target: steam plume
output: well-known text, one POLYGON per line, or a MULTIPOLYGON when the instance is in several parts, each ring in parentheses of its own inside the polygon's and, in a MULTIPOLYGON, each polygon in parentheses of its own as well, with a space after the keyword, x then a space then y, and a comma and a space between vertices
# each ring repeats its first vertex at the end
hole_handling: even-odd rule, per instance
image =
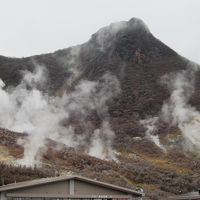
POLYGON ((159 118, 157 117, 153 117, 148 119, 142 120, 140 122, 146 129, 145 133, 148 140, 149 139, 151 141, 157 146, 165 152, 166 150, 164 146, 160 143, 159 137, 156 133, 157 129, 157 123, 159 123, 159 118))
POLYGON ((0 82, 0 97, 1 101, 0 110, 0 126, 15 131, 29 133, 28 138, 18 141, 24 148, 24 157, 19 162, 25 165, 32 166, 38 163, 41 159, 43 154, 46 150, 46 137, 73 147, 76 147, 82 144, 85 146, 85 151, 91 155, 105 159, 114 159, 114 155, 112 152, 112 145, 115 134, 111 129, 109 123, 109 116, 107 106, 107 102, 120 93, 120 86, 116 77, 109 73, 105 74, 96 81, 82 80, 70 93, 64 92, 63 96, 59 97, 51 97, 39 90, 40 86, 44 84, 46 79, 46 70, 44 67, 38 66, 33 73, 26 71, 23 72, 23 78, 20 84, 15 88, 4 89, 5 85, 1 79, 0 82), (88 123, 86 119, 92 110, 96 110, 102 122, 102 127, 94 131, 94 134, 91 138, 88 145, 87 136, 90 132, 87 128, 88 123), (69 124, 65 124, 74 113, 79 119, 82 124, 86 128, 84 134, 79 135, 75 134, 73 125, 69 124))
POLYGON ((103 121, 100 129, 96 129, 93 136, 91 145, 88 152, 90 155, 98 157, 102 159, 110 159, 114 160, 116 159, 112 149, 112 143, 114 139, 115 135, 111 128, 110 127, 110 123, 109 125, 108 121, 103 121))
POLYGON ((163 150, 163 146, 160 144, 158 135, 155 139, 154 134, 161 121, 169 124, 169 126, 177 126, 180 130, 183 136, 185 142, 183 147, 187 150, 192 151, 200 150, 200 113, 194 106, 190 105, 189 101, 191 96, 194 92, 195 74, 199 69, 197 65, 190 63, 187 69, 174 73, 175 72, 163 76, 161 80, 162 84, 165 84, 170 92, 170 98, 164 102, 160 113, 158 117, 150 118, 146 120, 142 120, 141 122, 146 128, 146 135, 152 140, 163 150))
POLYGON ((162 81, 167 85, 169 90, 171 91, 171 95, 168 101, 166 101, 163 105, 161 113, 162 120, 174 126, 178 126, 182 133, 185 140, 184 148, 188 150, 193 151, 200 148, 200 134, 199 136, 200 130, 200 112, 193 106, 189 104, 190 98, 194 91, 195 73, 198 69, 197 65, 192 65, 186 70, 181 71, 175 74, 170 74, 163 77, 162 81))

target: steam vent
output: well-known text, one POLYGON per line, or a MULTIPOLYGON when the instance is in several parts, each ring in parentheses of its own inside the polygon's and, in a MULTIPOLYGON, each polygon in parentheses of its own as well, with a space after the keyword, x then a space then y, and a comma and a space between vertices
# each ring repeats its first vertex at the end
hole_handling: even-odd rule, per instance
POLYGON ((140 191, 131 190, 129 189, 113 185, 77 176, 71 176, 69 177, 63 177, 47 178, 30 181, 16 183, 7 185, 0 187, 0 200, 39 200, 41 199, 46 200, 46 199, 50 200, 57 199, 57 200, 62 199, 79 200, 77 199, 88 200, 92 199, 95 200, 131 200, 140 199, 140 200, 144 198, 144 193, 140 191))

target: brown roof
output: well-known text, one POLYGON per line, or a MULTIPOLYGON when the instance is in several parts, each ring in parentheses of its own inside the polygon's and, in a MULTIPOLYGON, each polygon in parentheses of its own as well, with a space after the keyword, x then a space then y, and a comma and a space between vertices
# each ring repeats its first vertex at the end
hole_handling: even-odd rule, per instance
POLYGON ((29 181, 27 181, 16 183, 5 185, 0 187, 0 192, 7 191, 9 191, 17 189, 29 187, 33 186, 46 184, 50 183, 63 181, 73 179, 78 180, 96 185, 97 185, 113 189, 120 191, 125 192, 132 194, 139 195, 137 196, 142 196, 143 194, 142 192, 134 191, 136 190, 129 189, 111 184, 106 183, 98 181, 83 177, 79 176, 58 176, 60 177, 55 177, 38 179, 29 181))

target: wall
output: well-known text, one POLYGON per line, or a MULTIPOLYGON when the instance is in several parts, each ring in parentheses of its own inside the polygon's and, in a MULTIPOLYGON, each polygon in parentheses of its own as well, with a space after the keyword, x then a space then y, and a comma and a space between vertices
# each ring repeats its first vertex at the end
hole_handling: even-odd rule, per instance
POLYGON ((57 182, 51 183, 35 186, 30 187, 26 188, 19 189, 11 191, 9 191, 9 193, 32 194, 36 194, 34 193, 41 194, 62 194, 69 195, 69 181, 60 181, 62 182, 57 182))
POLYGON ((127 193, 112 189, 110 189, 106 187, 94 185, 90 183, 84 182, 79 180, 75 180, 74 186, 75 188, 75 195, 128 195, 127 193))
POLYGON ((0 192, 0 200, 6 200, 8 198, 5 197, 5 193, 4 192, 0 192))

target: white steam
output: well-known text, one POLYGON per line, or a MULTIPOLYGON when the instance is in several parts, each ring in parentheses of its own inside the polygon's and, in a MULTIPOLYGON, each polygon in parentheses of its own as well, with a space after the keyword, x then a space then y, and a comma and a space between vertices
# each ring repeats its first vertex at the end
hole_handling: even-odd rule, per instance
POLYGON ((170 126, 177 126, 180 130, 183 136, 185 142, 183 147, 187 150, 192 151, 200 150, 200 112, 193 106, 189 102, 190 98, 194 91, 195 73, 199 70, 198 66, 194 64, 190 64, 186 70, 183 70, 176 73, 171 73, 163 76, 161 82, 167 86, 170 92, 170 98, 166 101, 163 104, 159 117, 155 117, 145 120, 141 120, 142 124, 146 127, 146 134, 150 139, 154 141, 155 144, 163 150, 163 145, 160 145, 159 138, 156 134, 156 139, 154 135, 161 121, 166 123, 170 126))
POLYGON ((148 119, 142 120, 140 122, 146 129, 145 133, 148 140, 149 139, 151 141, 157 146, 165 152, 166 150, 164 146, 160 143, 159 137, 156 133, 157 129, 157 125, 159 118, 157 117, 153 117, 148 119))
POLYGON ((112 149, 112 144, 115 137, 115 134, 110 127, 110 124, 107 122, 109 121, 103 121, 102 125, 100 129, 96 129, 93 136, 91 145, 88 152, 90 155, 98 157, 102 159, 109 159, 116 160, 115 155, 112 149))
POLYGON ((27 71, 23 73, 23 78, 20 84, 15 88, 4 89, 5 85, 3 81, 0 78, 0 127, 6 128, 15 131, 28 133, 28 138, 18 141, 24 148, 24 157, 19 161, 20 163, 28 166, 32 166, 38 163, 41 159, 43 154, 46 150, 46 139, 49 138, 75 148, 81 144, 85 146, 85 151, 91 155, 105 159, 114 159, 112 145, 115 135, 111 129, 109 123, 109 117, 106 103, 120 93, 120 86, 116 77, 110 74, 106 74, 97 81, 91 81, 83 80, 76 86, 72 92, 64 93, 62 97, 51 97, 39 90, 42 85, 45 85, 46 78, 46 69, 40 66, 32 73, 27 71), (95 130, 93 135, 90 139, 90 141, 87 140, 88 133, 87 126, 88 125, 87 116, 95 109, 102 121, 102 125, 100 129, 95 130), (76 116, 85 128, 84 133, 79 135, 75 134, 75 127, 70 124, 65 124, 73 114, 76 116))
POLYGON ((174 126, 178 126, 182 133, 186 143, 185 148, 192 151, 200 150, 200 112, 193 106, 189 104, 190 98, 194 91, 194 87, 195 73, 198 69, 195 65, 186 70, 182 71, 175 74, 170 74, 163 77, 163 82, 167 85, 169 90, 171 91, 171 95, 168 101, 164 103, 161 114, 162 120, 174 126))
POLYGON ((5 83, 0 79, 0 88, 1 88, 5 87, 5 83))

